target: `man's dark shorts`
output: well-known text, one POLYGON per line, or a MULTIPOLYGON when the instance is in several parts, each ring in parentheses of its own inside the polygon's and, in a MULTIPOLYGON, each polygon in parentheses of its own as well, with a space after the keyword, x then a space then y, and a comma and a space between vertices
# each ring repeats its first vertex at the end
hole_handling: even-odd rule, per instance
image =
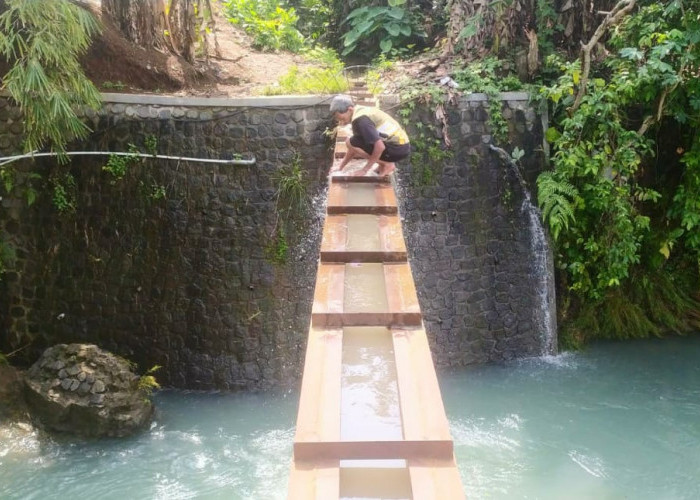
MULTIPOLYGON (((385 149, 379 159, 386 162, 398 162, 408 157, 410 153, 410 144, 397 145, 395 144, 384 142, 385 145, 385 149)), ((368 144, 362 141, 361 137, 353 135, 350 139, 350 142, 352 146, 359 148, 371 155, 374 145, 372 144, 368 144)))

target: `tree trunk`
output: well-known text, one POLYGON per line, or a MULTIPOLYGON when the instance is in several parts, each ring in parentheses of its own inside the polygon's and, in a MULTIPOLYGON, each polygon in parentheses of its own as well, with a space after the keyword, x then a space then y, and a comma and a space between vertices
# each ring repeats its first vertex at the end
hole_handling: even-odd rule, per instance
POLYGON ((170 7, 168 15, 168 25, 171 42, 179 54, 189 62, 194 62, 195 44, 197 40, 197 20, 195 16, 194 0, 170 0, 170 7))
MULTIPOLYGON (((198 39, 197 30, 198 20, 195 15, 195 0, 102 0, 102 12, 110 16, 116 25, 127 39, 143 47, 149 47, 170 50, 178 54, 190 63, 194 61, 195 45, 198 39)), ((206 38, 202 38, 202 43, 206 43, 206 38)))
POLYGON ((482 57, 487 54, 499 55, 518 45, 527 46, 528 42, 526 30, 534 27, 536 0, 514 0, 510 2, 499 2, 493 3, 488 0, 450 0, 447 6, 449 13, 447 53, 456 55, 461 54, 465 59, 470 60, 482 57))
POLYGON ((102 13, 110 16, 116 25, 127 39, 141 46, 146 47, 166 48, 165 37, 166 28, 165 7, 163 0, 102 0, 102 13))

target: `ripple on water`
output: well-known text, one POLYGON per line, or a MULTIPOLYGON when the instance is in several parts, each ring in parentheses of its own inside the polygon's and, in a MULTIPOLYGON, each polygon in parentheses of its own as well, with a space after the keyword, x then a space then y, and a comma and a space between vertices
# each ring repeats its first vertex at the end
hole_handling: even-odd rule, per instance
POLYGON ((195 492, 188 488, 179 481, 166 476, 163 474, 156 474, 156 479, 157 483, 155 487, 155 494, 154 496, 156 500, 182 500, 194 498, 198 495, 195 492))
POLYGON ((504 420, 510 423, 504 425, 498 422, 489 422, 483 419, 475 420, 455 421, 451 423, 451 430, 455 446, 471 447, 477 449, 486 449, 492 451, 498 450, 509 451, 514 451, 521 446, 517 438, 507 436, 504 432, 504 428, 509 429, 518 430, 518 425, 512 426, 513 420, 509 420, 508 416, 504 420))
POLYGON ((7 458, 9 460, 26 460, 36 458, 40 450, 40 442, 38 432, 30 425, 21 423, 17 423, 0 426, 0 459, 7 458))
POLYGON ((546 355, 535 358, 543 363, 557 367, 570 369, 572 368, 576 368, 581 360, 577 354, 573 352, 565 352, 555 355, 546 355))
MULTIPOLYGON (((582 353, 532 361, 470 369, 444 377, 440 382, 455 444, 455 455, 469 499, 572 499, 694 500, 700 498, 700 482, 696 481, 700 463, 700 363, 700 340, 682 339, 676 342, 609 344, 582 353)), ((105 499, 142 498, 273 499, 285 499, 294 432, 297 396, 239 396, 174 392, 157 395, 161 416, 148 432, 123 440, 72 443, 37 436, 33 431, 0 428, 0 498, 11 500, 93 498, 105 499)))
POLYGON ((510 437, 509 432, 517 431, 515 424, 518 420, 511 415, 490 423, 484 419, 451 421, 451 429, 456 451, 460 455, 459 465, 460 473, 469 498, 481 498, 506 497, 512 490, 512 485, 520 483, 527 470, 526 461, 521 450, 521 445, 517 437, 510 437))
POLYGON ((589 474, 597 478, 606 478, 607 476, 604 463, 602 459, 576 450, 570 450, 568 454, 569 458, 589 474))
POLYGON ((505 417, 501 418, 497 420, 500 426, 507 429, 520 430, 521 419, 518 414, 511 414, 505 417))
POLYGON ((202 441, 201 437, 195 432, 184 432, 176 431, 172 433, 174 437, 182 441, 193 444, 197 445, 201 445, 202 441))

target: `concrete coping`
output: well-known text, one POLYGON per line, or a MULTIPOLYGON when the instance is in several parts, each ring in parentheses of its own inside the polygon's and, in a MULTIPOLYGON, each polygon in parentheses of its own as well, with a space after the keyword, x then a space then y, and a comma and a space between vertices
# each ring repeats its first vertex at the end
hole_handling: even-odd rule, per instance
POLYGON ((160 105, 166 106, 211 107, 300 107, 320 105, 329 103, 333 96, 329 95, 295 96, 267 96, 239 98, 217 97, 193 97, 145 94, 102 93, 103 103, 110 104, 160 105))
MULTIPOLYGON (((256 107, 261 108, 272 107, 300 107, 322 105, 330 102, 334 95, 282 96, 266 96, 239 98, 217 97, 190 97, 148 94, 138 94, 102 93, 103 103, 118 104, 153 105, 197 107, 256 107)), ((502 92, 501 101, 529 101, 531 95, 526 92, 502 92)), ((479 102, 488 100, 488 95, 481 93, 468 93, 462 97, 468 101, 475 101, 479 102)), ((399 96, 395 94, 380 95, 380 100, 385 103, 399 103, 399 96)))
MULTIPOLYGON (((237 98, 219 97, 189 97, 165 95, 144 94, 102 93, 103 102, 113 104, 161 105, 170 106, 215 107, 282 107, 311 106, 329 103, 333 95, 280 96, 268 96, 237 98)), ((526 92, 501 92, 501 100, 508 101, 529 101, 531 95, 526 92)), ((467 93, 462 96, 468 101, 488 101, 488 95, 481 93, 467 93)), ((384 94, 379 97, 384 103, 399 103, 399 96, 395 94, 384 94)), ((1 91, 0 97, 5 98, 11 97, 7 91, 1 91)))
MULTIPOLYGON (((504 101, 530 101, 531 94, 527 92, 501 92, 500 99, 504 101)), ((488 101, 488 96, 483 93, 470 93, 465 96, 468 101, 488 101)))
MULTIPOLYGON (((500 97, 501 101, 529 101, 531 97, 531 94, 527 92, 501 92, 500 97)), ((467 92, 461 95, 461 99, 465 99, 468 102, 484 102, 489 100, 488 96, 483 93, 475 93, 467 92)), ((400 100, 399 96, 396 94, 388 94, 384 95, 381 95, 379 99, 384 104, 399 104, 400 100)))

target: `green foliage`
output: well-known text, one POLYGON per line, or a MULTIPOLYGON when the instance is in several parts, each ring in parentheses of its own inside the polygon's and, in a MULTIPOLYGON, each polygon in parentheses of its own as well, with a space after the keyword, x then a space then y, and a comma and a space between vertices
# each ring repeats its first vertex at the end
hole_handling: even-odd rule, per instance
POLYGON ((402 105, 398 113, 404 123, 410 123, 411 147, 412 183, 417 186, 426 186, 434 184, 442 170, 444 163, 454 155, 439 138, 439 133, 433 126, 425 124, 423 120, 414 118, 418 103, 444 105, 445 101, 445 95, 442 89, 435 85, 429 84, 427 85, 413 85, 402 88, 400 96, 402 105))
POLYGON ((669 332, 681 334, 697 331, 700 327, 700 303, 693 295, 693 287, 678 276, 687 270, 678 269, 673 271, 649 272, 637 271, 632 278, 619 287, 607 290, 601 299, 584 303, 575 320, 566 326, 561 333, 563 345, 572 348, 578 348, 588 339, 594 338, 623 340, 635 338, 659 337, 669 332))
POLYGON ((375 96, 381 94, 384 89, 382 82, 382 74, 379 70, 373 69, 369 69, 366 74, 366 82, 368 91, 375 96))
POLYGON ((484 36, 490 49, 490 53, 497 55, 503 50, 500 49, 510 46, 513 41, 520 35, 512 25, 512 19, 509 18, 510 9, 513 5, 513 0, 488 0, 481 3, 480 8, 475 8, 475 14, 468 19, 461 30, 456 39, 458 48, 462 51, 464 42, 477 35, 484 36), (483 33, 485 26, 490 28, 488 33, 483 33))
POLYGON ((412 182, 418 186, 428 186, 436 183, 441 172, 445 162, 453 157, 453 152, 446 147, 442 141, 434 137, 434 131, 431 135, 425 131, 421 123, 417 125, 421 125, 419 132, 411 137, 412 152, 411 157, 411 162, 413 169, 413 173, 412 182))
POLYGON ((572 318, 563 328, 562 345, 576 346, 594 337, 623 339, 697 330, 700 307, 696 297, 700 275, 700 98, 700 6, 679 1, 662 3, 642 0, 638 8, 611 31, 605 60, 593 65, 588 79, 584 79, 580 60, 568 62, 553 54, 545 60, 544 75, 558 75, 539 91, 550 104, 551 128, 544 134, 553 147, 552 170, 538 177, 538 201, 556 244, 556 263, 561 281, 570 293, 565 300, 564 314, 572 318))
POLYGON ((100 96, 97 90, 85 76, 79 63, 79 59, 89 46, 91 36, 98 32, 99 26, 91 14, 66 0, 5 0, 6 10, 0 14, 0 55, 11 63, 11 69, 2 78, 2 89, 7 90, 22 110, 25 136, 24 148, 28 151, 40 149, 48 142, 54 150, 63 151, 67 143, 77 138, 84 138, 90 130, 78 117, 75 110, 85 106, 96 109, 100 106, 100 96))
POLYGON ((502 62, 495 58, 491 57, 471 63, 466 66, 456 68, 453 77, 463 91, 485 93, 488 98, 488 122, 492 135, 497 143, 505 143, 508 138, 508 124, 503 115, 502 110, 501 92, 520 90, 524 87, 517 77, 502 70, 502 62))
POLYGON ((151 181, 147 173, 144 176, 145 180, 139 180, 138 187, 139 195, 148 202, 153 202, 165 199, 167 195, 166 191, 166 187, 151 181))
POLYGON ((671 248, 680 238, 696 255, 700 255, 700 141, 696 140, 691 151, 685 152, 681 160, 685 168, 682 179, 672 199, 668 212, 668 216, 675 224, 675 230, 669 232, 667 244, 671 248))
POLYGON ((288 0, 288 4, 296 9, 299 18, 296 25, 300 32, 307 38, 315 42, 327 38, 332 10, 330 6, 330 2, 314 0, 288 0))
POLYGON ((146 372, 146 373, 139 378, 137 387, 139 391, 145 394, 146 397, 150 397, 154 390, 158 389, 161 387, 153 374, 161 368, 163 368, 159 365, 155 365, 146 372))
POLYGON ((284 213, 294 216, 303 216, 308 208, 309 202, 308 196, 306 190, 306 182, 303 170, 301 164, 301 157, 299 153, 295 153, 290 164, 283 167, 274 175, 273 179, 277 186, 276 195, 276 209, 278 213, 284 213))
POLYGON ((12 266, 16 260, 16 253, 14 247, 7 242, 4 235, 0 234, 0 277, 7 270, 8 266, 12 266))
POLYGON ((321 67, 315 67, 301 68, 294 66, 274 85, 266 87, 262 92, 266 95, 307 94, 334 94, 346 92, 349 87, 348 81, 343 74, 343 64, 338 58, 337 54, 330 49, 315 48, 305 52, 306 57, 321 64, 321 67))
POLYGON ((654 4, 643 7, 638 13, 627 18, 616 31, 610 42, 618 51, 616 56, 608 57, 599 74, 585 82, 581 81, 580 62, 564 63, 551 57, 548 63, 558 65, 561 73, 557 81, 541 90, 553 105, 555 127, 546 134, 556 149, 552 159, 554 172, 542 174, 538 183, 540 204, 545 218, 557 242, 560 266, 566 273, 571 289, 590 300, 598 301, 630 278, 632 270, 643 264, 645 242, 657 242, 651 253, 656 254, 660 251, 667 257, 677 240, 682 239, 685 246, 698 253, 700 240, 695 229, 700 220, 697 128, 700 124, 700 101, 694 97, 700 89, 697 78, 700 56, 696 47, 700 34, 696 16, 671 5, 654 4), (672 195, 665 223, 652 226, 650 217, 659 211, 653 207, 662 202, 663 194, 645 182, 643 164, 651 162, 653 141, 637 132, 645 127, 629 114, 633 109, 638 116, 640 109, 649 118, 644 122, 653 124, 669 118, 690 126, 687 140, 692 146, 683 156, 679 166, 685 166, 681 182, 672 195), (585 83, 585 94, 576 113, 569 112, 580 86, 585 83), (685 32, 673 26, 686 26, 685 32))
POLYGON ((333 49, 317 46, 315 47, 302 50, 302 55, 307 59, 327 68, 332 68, 343 69, 344 65, 338 56, 337 52, 333 49))
POLYGON ((102 167, 102 170, 109 173, 113 179, 109 182, 113 185, 124 178, 128 171, 129 167, 139 162, 138 149, 134 144, 129 144, 129 151, 131 154, 125 156, 121 155, 110 155, 107 164, 102 167))
POLYGON ((537 30, 538 40, 538 46, 541 53, 546 54, 551 54, 554 50, 554 38, 555 34, 563 31, 563 27, 557 21, 559 15, 555 8, 554 3, 549 0, 537 0, 536 9, 537 30))
POLYGON ((425 34, 420 24, 420 18, 410 9, 405 6, 407 0, 388 0, 388 6, 365 6, 354 9, 348 16, 345 21, 350 23, 351 29, 343 35, 343 57, 361 49, 371 51, 370 55, 376 54, 376 46, 380 49, 382 53, 388 53, 394 49, 399 49, 408 45, 411 40, 424 38, 425 34))
POLYGON ((375 95, 381 94, 384 90, 382 82, 384 73, 391 70, 394 67, 395 63, 388 58, 386 54, 382 54, 375 59, 365 75, 366 84, 369 92, 375 95))
MULTIPOLYGON (((139 164, 145 165, 148 159, 141 156, 141 152, 138 147, 131 143, 128 146, 129 154, 125 155, 110 155, 108 161, 101 169, 111 175, 110 185, 115 185, 124 179, 132 167, 139 164)), ((147 179, 139 181, 138 186, 140 195, 144 197, 147 201, 156 201, 166 199, 166 189, 163 185, 148 181, 148 175, 146 175, 147 179)), ((147 135, 144 139, 144 147, 148 153, 156 157, 158 141, 156 137, 152 135, 147 135)))
POLYGON ((550 229, 555 240, 557 240, 562 230, 567 230, 570 224, 574 219, 574 212, 576 204, 582 202, 577 189, 567 181, 559 178, 554 172, 545 172, 537 178, 538 194, 538 202, 542 212, 542 217, 548 221, 550 229))
POLYGON ((294 225, 303 221, 309 206, 309 198, 306 187, 306 181, 299 153, 295 153, 289 165, 283 167, 272 177, 277 187, 275 195, 275 209, 277 216, 277 223, 273 232, 271 243, 266 249, 267 257, 276 264, 283 264, 287 261, 290 244, 286 236, 294 225))
POLYGON ((516 146, 517 147, 514 147, 511 153, 511 159, 513 163, 518 164, 519 164, 520 160, 525 156, 525 151, 520 148, 516 146))
POLYGON ((241 25, 247 33, 253 36, 253 46, 262 50, 276 51, 283 50, 288 50, 292 52, 299 52, 304 44, 304 36, 297 30, 296 25, 299 19, 294 8, 284 8, 284 3, 277 0, 228 0, 223 2, 230 22, 241 25))
POLYGON ((144 140, 144 145, 147 152, 152 155, 157 156, 157 149, 158 143, 157 138, 153 135, 147 135, 144 140))
POLYGON ((152 184, 151 189, 149 194, 149 198, 154 201, 161 200, 166 198, 166 188, 162 185, 152 184))
POLYGON ((400 99, 402 104, 398 114, 405 119, 408 119, 415 110, 418 103, 431 104, 444 104, 446 100, 446 96, 443 88, 431 83, 426 83, 410 82, 400 87, 400 99))
POLYGON ((278 227, 271 243, 266 249, 266 253, 269 259, 275 264, 282 265, 287 262, 289 251, 289 244, 286 237, 284 226, 278 227))
MULTIPOLYGON (((38 196, 38 192, 33 182, 42 178, 38 173, 29 172, 31 173, 21 175, 23 193, 28 206, 31 206, 36 200, 38 196)), ((0 166, 0 182, 7 193, 11 193, 17 184, 17 172, 14 170, 6 166, 0 166)))
POLYGON ((76 185, 74 177, 69 173, 64 173, 59 175, 54 176, 50 179, 52 186, 52 201, 54 206, 60 214, 68 214, 74 212, 77 204, 76 185))
POLYGON ((115 82, 107 81, 101 84, 102 88, 108 90, 124 90, 127 86, 123 83, 120 81, 115 82))

